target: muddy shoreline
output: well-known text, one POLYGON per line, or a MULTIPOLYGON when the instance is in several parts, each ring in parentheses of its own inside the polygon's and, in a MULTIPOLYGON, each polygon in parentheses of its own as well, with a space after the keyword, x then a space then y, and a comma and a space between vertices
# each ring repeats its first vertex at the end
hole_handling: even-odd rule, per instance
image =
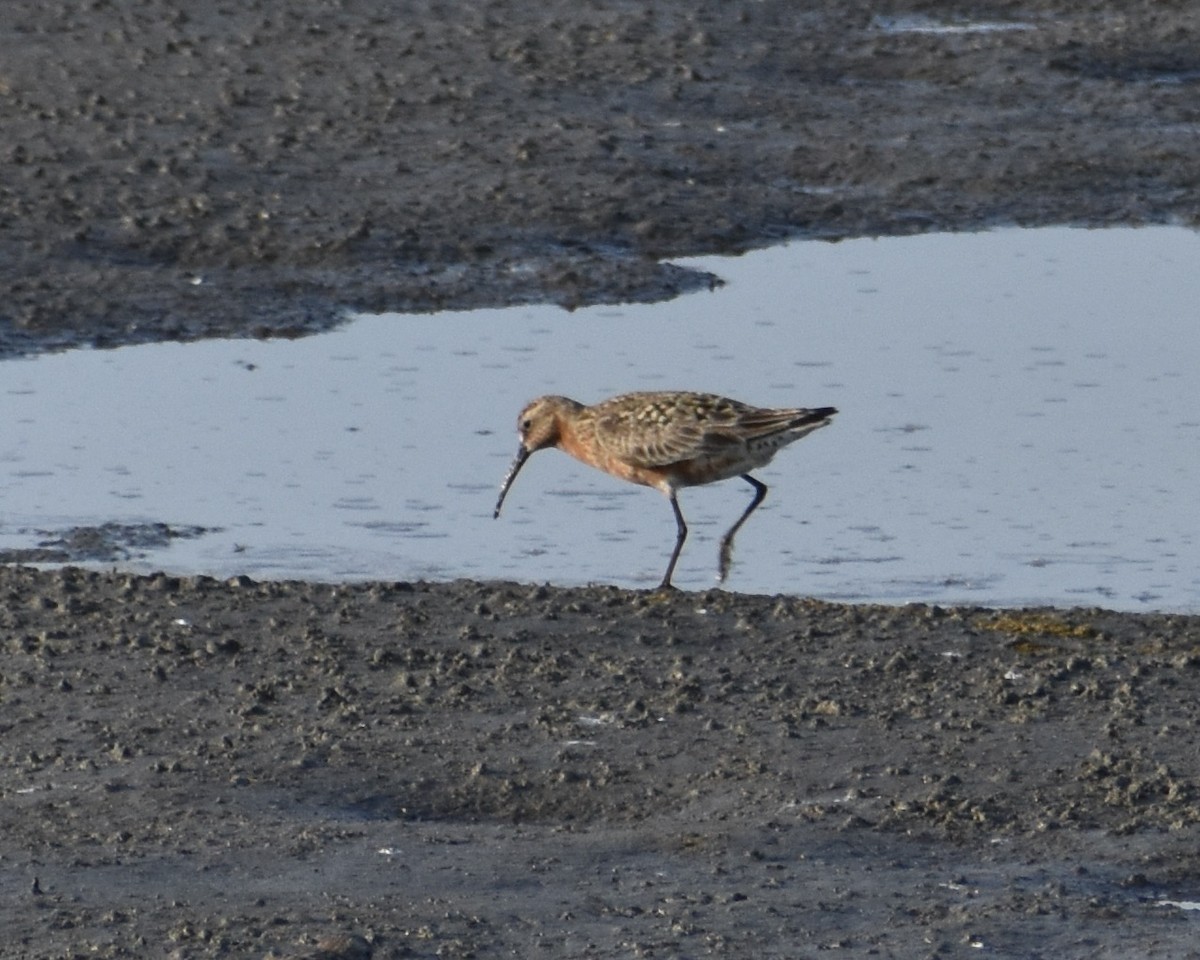
POLYGON ((320 585, 4 568, 3 913, 8 956, 253 956, 307 949, 333 934, 378 956, 807 955, 829 949, 879 956, 953 956, 977 943, 999 956, 1184 956, 1193 948, 1196 924, 1183 907, 1200 888, 1200 770, 1193 739, 1200 702, 1200 618, 1106 612, 865 607, 720 592, 659 595, 602 588, 568 590, 500 583, 320 585))
POLYGON ((1200 11, 1188 4, 998 2, 983 9, 952 3, 842 3, 802 11, 787 3, 606 5, 492 3, 480 6, 359 0, 334 6, 320 0, 185 10, 167 3, 60 6, 13 0, 0 41, 0 113, 6 133, 0 195, 0 356, 71 347, 214 336, 296 336, 326 328, 350 309, 371 311, 657 299, 713 281, 659 262, 676 256, 738 252, 789 237, 836 238, 1021 224, 1200 223, 1195 93, 1200 77, 1200 11))
MULTIPOLYGON (((476 583, 328 585, 134 575, 0 565, 0 923, 3 957, 400 957, 857 956, 1184 957, 1194 952, 1200 884, 1200 764, 1194 747, 1200 689, 1200 617, 842 605, 797 598, 476 583)), ((1022 224, 1200 223, 1199 10, 1189 3, 838 3, 820 11, 785 3, 397 5, 374 0, 184 8, 167 3, 56 5, 14 0, 1 39, 0 358, 75 347, 218 336, 299 336, 330 327, 344 312, 650 299, 717 282, 662 262, 683 255, 738 252, 789 237, 843 237, 1022 224)))

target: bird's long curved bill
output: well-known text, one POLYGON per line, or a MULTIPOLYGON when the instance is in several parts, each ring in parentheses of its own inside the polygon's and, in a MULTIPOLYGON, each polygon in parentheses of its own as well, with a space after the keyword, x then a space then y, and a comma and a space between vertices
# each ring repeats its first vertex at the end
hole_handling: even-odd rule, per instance
POLYGON ((503 502, 510 487, 524 463, 528 459, 530 452, 523 445, 519 450, 503 481, 493 516, 498 519, 503 502))

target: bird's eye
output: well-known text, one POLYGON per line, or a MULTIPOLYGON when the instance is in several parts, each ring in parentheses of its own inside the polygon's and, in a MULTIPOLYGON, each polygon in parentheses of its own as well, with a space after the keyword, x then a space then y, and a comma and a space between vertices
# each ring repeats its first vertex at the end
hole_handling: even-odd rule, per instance
POLYGON ((521 432, 526 432, 530 430, 532 426, 532 419, 527 418, 521 421, 520 428, 521 432))

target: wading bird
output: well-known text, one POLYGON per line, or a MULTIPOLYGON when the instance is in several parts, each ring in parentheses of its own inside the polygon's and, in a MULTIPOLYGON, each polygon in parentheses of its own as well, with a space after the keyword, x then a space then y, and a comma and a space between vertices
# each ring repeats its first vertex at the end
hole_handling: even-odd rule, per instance
POLYGON ((656 488, 668 497, 678 526, 676 542, 659 589, 670 589, 673 572, 687 535, 687 527, 677 500, 677 490, 739 476, 755 488, 753 500, 720 541, 718 580, 726 579, 735 535, 766 495, 768 487, 749 473, 768 464, 779 450, 831 422, 835 407, 780 409, 759 408, 717 395, 681 391, 631 392, 588 406, 562 396, 542 396, 529 403, 518 416, 519 450, 501 486, 494 514, 497 518, 510 486, 531 453, 555 446, 581 461, 624 480, 656 488))

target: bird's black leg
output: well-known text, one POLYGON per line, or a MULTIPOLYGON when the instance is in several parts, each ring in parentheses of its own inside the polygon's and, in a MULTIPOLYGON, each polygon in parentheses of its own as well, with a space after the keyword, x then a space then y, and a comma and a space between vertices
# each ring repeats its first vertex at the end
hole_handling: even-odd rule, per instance
POLYGON ((669 496, 677 524, 677 537, 673 551, 662 581, 659 590, 668 590, 673 588, 671 581, 676 563, 687 535, 688 530, 678 503, 676 495, 673 490, 669 496))
POLYGON ((718 581, 723 582, 726 578, 730 567, 733 543, 735 535, 749 517, 761 503, 765 497, 768 487, 748 474, 742 474, 741 478, 751 484, 755 489, 755 494, 752 500, 742 515, 723 536, 720 543, 718 581))

